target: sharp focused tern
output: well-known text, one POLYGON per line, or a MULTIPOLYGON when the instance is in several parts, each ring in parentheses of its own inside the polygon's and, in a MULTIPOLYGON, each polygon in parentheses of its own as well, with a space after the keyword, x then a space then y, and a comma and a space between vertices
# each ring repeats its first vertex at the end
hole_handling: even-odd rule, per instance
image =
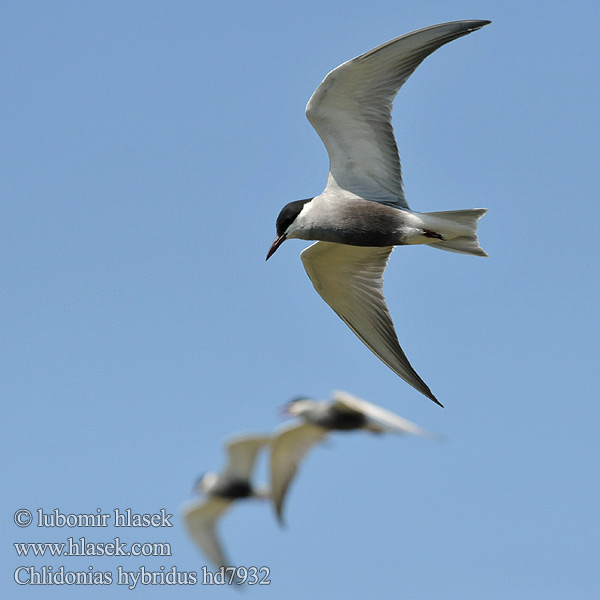
POLYGON ((258 452, 272 440, 267 436, 241 436, 231 439, 226 446, 228 458, 223 474, 207 473, 197 482, 197 491, 203 492, 207 497, 190 500, 181 509, 186 527, 191 538, 215 566, 220 567, 231 566, 226 559, 216 532, 216 524, 218 520, 234 501, 244 498, 269 498, 267 490, 252 488, 251 479, 258 452))
POLYGON ((312 447, 326 438, 331 431, 365 430, 376 433, 414 434, 432 438, 437 437, 411 422, 378 406, 342 391, 334 391, 332 395, 332 401, 318 401, 306 398, 301 398, 290 401, 286 407, 286 412, 291 416, 299 417, 302 421, 281 428, 272 440, 270 461, 271 495, 278 520, 282 522, 283 505, 287 491, 296 473, 300 463, 312 447))
POLYGON ((372 352, 400 377, 437 404, 441 404, 411 365, 399 344, 383 293, 383 274, 394 245, 425 244, 442 250, 487 257, 479 244, 476 233, 477 221, 488 211, 481 209, 420 213, 410 210, 404 195, 399 157, 391 123, 392 102, 399 89, 424 59, 444 44, 482 28, 491 21, 472 20, 439 24, 404 35, 344 63, 328 74, 311 97, 306 108, 306 116, 321 138, 329 154, 330 168, 326 187, 319 196, 289 203, 281 210, 276 223, 277 235, 267 254, 267 260, 286 239, 319 240, 301 253, 301 258, 308 275, 318 293, 372 352))

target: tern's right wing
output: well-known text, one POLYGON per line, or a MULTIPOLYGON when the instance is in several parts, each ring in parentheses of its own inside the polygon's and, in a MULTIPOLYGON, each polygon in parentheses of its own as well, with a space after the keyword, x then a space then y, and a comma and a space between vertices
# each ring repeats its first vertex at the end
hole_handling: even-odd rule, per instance
POLYGON ((271 479, 271 492, 275 510, 279 521, 283 523, 282 511, 286 493, 296 473, 300 463, 312 447, 326 437, 328 432, 325 428, 308 423, 284 426, 274 438, 272 444, 270 463, 271 479))
POLYGON ((362 247, 319 241, 305 249, 300 255, 308 275, 318 293, 372 352, 397 374, 416 389, 441 406, 429 388, 412 367, 400 345, 383 294, 383 274, 393 247, 362 247))
POLYGON ((231 500, 209 496, 206 501, 194 500, 190 501, 182 507, 183 518, 189 535, 201 550, 216 567, 229 566, 225 557, 219 540, 216 534, 216 523, 221 514, 231 505, 231 500))
POLYGON ((399 89, 424 59, 441 46, 485 26, 490 21, 472 20, 439 24, 406 34, 342 64, 328 74, 309 100, 306 110, 307 117, 326 146, 330 160, 330 173, 327 186, 341 188, 368 199, 408 208, 403 191, 399 157, 391 122, 392 102, 399 89))

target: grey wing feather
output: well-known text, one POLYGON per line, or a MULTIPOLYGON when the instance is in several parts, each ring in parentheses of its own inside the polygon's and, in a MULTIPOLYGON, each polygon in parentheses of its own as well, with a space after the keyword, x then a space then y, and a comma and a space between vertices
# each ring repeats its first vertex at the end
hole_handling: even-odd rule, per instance
POLYGON ((327 436, 328 431, 322 427, 306 423, 284 426, 272 441, 270 464, 271 482, 271 493, 274 506, 279 522, 283 521, 282 513, 284 501, 289 487, 298 469, 300 463, 312 447, 327 436))
POLYGON ((319 241, 305 249, 300 255, 308 275, 318 293, 372 352, 377 356, 393 371, 416 389, 435 402, 441 405, 429 388, 412 367, 400 345, 383 294, 383 274, 393 247, 360 247, 319 241))
POLYGON ((400 162, 391 122, 392 103, 397 92, 422 61, 439 47, 486 25, 490 21, 458 21, 431 26, 394 39, 339 66, 328 74, 309 100, 305 114, 327 148, 330 160, 330 172, 327 187, 347 190, 364 198, 408 208, 403 191, 400 162))
POLYGON ((226 445, 228 458, 226 467, 224 472, 224 476, 242 480, 250 480, 259 451, 270 442, 271 437, 264 435, 248 435, 232 438, 226 445))
POLYGON ((214 497, 209 497, 204 501, 193 500, 182 507, 183 518, 189 535, 199 548, 216 567, 227 566, 229 564, 225 556, 220 542, 216 533, 216 523, 218 519, 222 514, 230 505, 231 501, 226 499, 214 497))

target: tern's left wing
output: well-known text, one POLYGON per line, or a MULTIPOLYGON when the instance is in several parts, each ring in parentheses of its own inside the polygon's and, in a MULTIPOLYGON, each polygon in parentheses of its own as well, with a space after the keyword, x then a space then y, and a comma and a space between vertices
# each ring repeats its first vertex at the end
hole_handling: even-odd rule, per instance
POLYGON ((251 479, 252 474, 258 453, 264 446, 270 442, 270 436, 260 435, 246 435, 236 437, 229 440, 226 445, 228 458, 226 467, 224 473, 225 476, 243 481, 251 479))
POLYGON ((435 402, 441 405, 429 388, 412 367, 400 346, 383 294, 383 274, 393 247, 362 247, 319 241, 305 249, 300 255, 304 266, 315 288, 320 295, 369 349, 397 374, 416 389, 435 402))

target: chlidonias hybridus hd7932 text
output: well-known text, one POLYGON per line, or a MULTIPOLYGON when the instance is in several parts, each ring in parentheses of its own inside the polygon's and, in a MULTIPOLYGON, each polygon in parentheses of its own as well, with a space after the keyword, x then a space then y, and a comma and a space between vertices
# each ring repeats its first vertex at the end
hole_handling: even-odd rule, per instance
POLYGON ((487 210, 481 209, 420 213, 410 210, 404 195, 399 157, 391 123, 392 102, 399 89, 422 61, 442 45, 487 25, 490 21, 470 20, 436 25, 399 37, 339 66, 328 74, 309 100, 306 110, 307 117, 323 141, 329 154, 330 168, 326 187, 318 197, 288 203, 281 211, 276 222, 277 235, 268 252, 267 260, 286 239, 319 240, 301 253, 303 264, 316 290, 350 328, 387 366, 424 395, 441 405, 427 385, 412 367, 400 346, 383 294, 383 274, 394 245, 425 244, 438 249, 487 257, 476 236, 477 221, 487 210))

